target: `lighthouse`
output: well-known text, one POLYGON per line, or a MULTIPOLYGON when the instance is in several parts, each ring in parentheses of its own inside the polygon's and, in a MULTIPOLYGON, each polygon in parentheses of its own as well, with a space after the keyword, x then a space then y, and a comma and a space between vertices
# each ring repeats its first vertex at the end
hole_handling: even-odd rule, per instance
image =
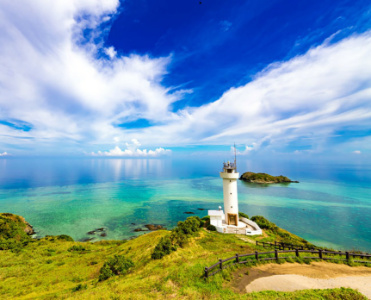
POLYGON ((236 147, 234 146, 235 153, 234 162, 224 162, 222 172, 220 172, 220 176, 223 180, 223 189, 224 213, 221 206, 219 206, 219 210, 208 210, 208 214, 210 218, 210 225, 213 225, 218 233, 233 234, 256 235, 261 235, 263 230, 253 221, 239 215, 237 185, 237 181, 239 178, 239 173, 237 172, 236 155, 236 147))
POLYGON ((234 163, 228 162, 223 164, 223 170, 220 174, 220 176, 223 180, 223 194, 224 202, 225 224, 231 225, 238 226, 239 217, 238 202, 237 183, 237 179, 239 179, 239 173, 237 172, 236 157, 235 158, 234 163))

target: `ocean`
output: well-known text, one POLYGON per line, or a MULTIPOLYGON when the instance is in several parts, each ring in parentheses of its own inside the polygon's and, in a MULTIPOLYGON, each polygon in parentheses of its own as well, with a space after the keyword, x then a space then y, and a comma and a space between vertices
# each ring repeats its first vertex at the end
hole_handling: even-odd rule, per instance
MULTIPOLYGON (((76 240, 126 239, 145 233, 133 231, 138 228, 145 229, 145 224, 159 224, 169 229, 189 216, 186 212, 191 212, 200 217, 207 215, 207 210, 223 206, 222 180, 219 176, 223 161, 212 157, 191 157, 186 159, 166 158, 158 159, 50 158, 14 158, 0 159, 0 212, 8 212, 20 215, 33 225, 38 236, 65 234, 72 236, 76 240), (87 233, 103 227, 107 236, 101 236, 101 232, 87 233)), ((363 164, 335 164, 287 162, 257 162, 246 159, 239 159, 238 170, 241 174, 246 171, 265 172, 274 175, 284 175, 301 183, 261 185, 238 181, 239 210, 251 216, 262 215, 279 226, 308 240, 317 245, 343 250, 359 250, 371 252, 371 166, 363 164)))

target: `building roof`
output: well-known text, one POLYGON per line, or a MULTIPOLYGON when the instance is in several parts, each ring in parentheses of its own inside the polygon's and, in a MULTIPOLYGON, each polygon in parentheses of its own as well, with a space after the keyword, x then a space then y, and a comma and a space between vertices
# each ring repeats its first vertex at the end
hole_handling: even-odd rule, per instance
POLYGON ((223 210, 208 210, 208 215, 211 216, 222 216, 223 214, 223 210))

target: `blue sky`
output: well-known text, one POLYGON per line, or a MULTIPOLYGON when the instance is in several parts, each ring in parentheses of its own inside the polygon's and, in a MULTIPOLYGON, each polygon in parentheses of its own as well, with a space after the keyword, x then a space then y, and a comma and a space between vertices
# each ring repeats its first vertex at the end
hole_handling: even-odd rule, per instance
POLYGON ((170 1, 128 0, 120 2, 116 0, 36 0, 0 3, 0 156, 54 155, 89 156, 154 157, 188 153, 229 151, 231 145, 236 142, 239 154, 248 156, 305 157, 309 156, 371 158, 371 1, 234 1, 212 0, 198 1, 188 0, 170 1))

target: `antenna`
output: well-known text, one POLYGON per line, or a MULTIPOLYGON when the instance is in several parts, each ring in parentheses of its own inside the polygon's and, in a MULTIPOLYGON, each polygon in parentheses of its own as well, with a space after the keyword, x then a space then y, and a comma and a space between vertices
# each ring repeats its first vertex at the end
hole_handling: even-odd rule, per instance
POLYGON ((236 157, 236 146, 234 142, 234 146, 235 158, 234 162, 235 166, 235 170, 237 170, 236 157))

